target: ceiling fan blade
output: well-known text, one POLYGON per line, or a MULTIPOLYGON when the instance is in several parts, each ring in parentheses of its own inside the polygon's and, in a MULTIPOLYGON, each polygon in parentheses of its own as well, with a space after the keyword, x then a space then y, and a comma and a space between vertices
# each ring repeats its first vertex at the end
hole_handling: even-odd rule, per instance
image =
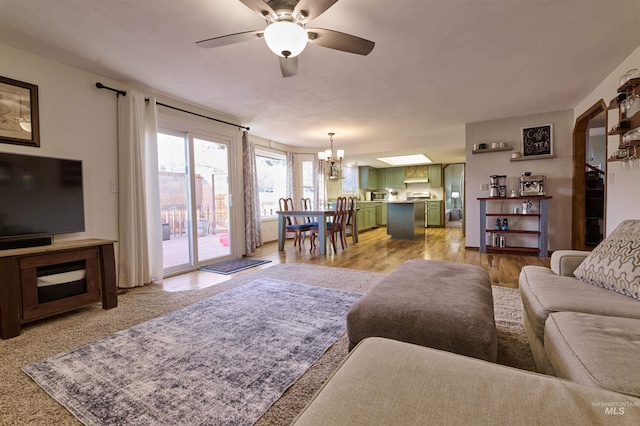
POLYGON ((263 38, 264 30, 255 30, 246 32, 231 34, 214 38, 203 40, 196 42, 197 45, 203 48, 211 48, 234 44, 251 41, 256 39, 263 38))
POLYGON ((316 18, 323 13, 334 4, 339 0, 300 0, 296 6, 293 13, 294 16, 299 16, 299 20, 304 23, 308 22, 316 18), (300 15, 301 12, 304 16, 304 18, 300 15))
POLYGON ((278 57, 279 59, 282 75, 284 77, 288 77, 293 76, 297 74, 298 64, 298 56, 291 58, 278 57))
POLYGON ((373 50, 375 43, 371 41, 347 34, 332 30, 316 28, 307 30, 309 37, 309 43, 315 44, 320 46, 342 51, 363 55, 367 55, 373 50))
POLYGON ((266 18, 268 17, 272 20, 277 18, 277 15, 273 8, 267 4, 264 0, 241 0, 239 1, 255 12, 262 16, 266 18))

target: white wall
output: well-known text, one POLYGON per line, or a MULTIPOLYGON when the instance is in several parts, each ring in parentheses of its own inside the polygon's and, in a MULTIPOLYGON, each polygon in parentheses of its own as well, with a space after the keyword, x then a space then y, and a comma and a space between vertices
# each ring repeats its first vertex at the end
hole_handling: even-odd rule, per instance
POLYGON ((111 192, 110 182, 117 182, 117 108, 115 94, 95 88, 95 83, 99 81, 111 86, 113 82, 105 78, 0 44, 0 75, 17 80, 37 85, 39 98, 40 148, 28 147, 0 143, 0 151, 33 155, 76 159, 83 160, 85 217, 86 232, 56 236, 56 240, 92 238, 117 239, 118 234, 117 203, 118 194, 111 192))
MULTIPOLYGON (((466 124, 466 191, 465 196, 466 216, 465 220, 466 234, 466 246, 471 247, 480 247, 480 228, 479 205, 478 197, 488 197, 488 191, 481 190, 481 184, 489 184, 489 175, 507 175, 507 195, 514 189, 519 190, 519 179, 522 172, 545 175, 545 192, 554 198, 549 201, 549 250, 567 249, 571 247, 572 152, 573 110, 567 110, 547 113, 466 124), (542 125, 553 123, 553 138, 555 158, 510 162, 512 152, 521 150, 521 127, 542 125), (504 151, 476 154, 472 153, 474 143, 506 142, 513 147, 513 151, 504 151)), ((516 237, 510 233, 509 238, 516 237)))
MULTIPOLYGON (((638 187, 640 180, 640 167, 630 170, 622 171, 619 162, 607 163, 607 195, 606 218, 606 235, 610 234, 620 222, 626 219, 640 219, 640 199, 638 187)), ((574 120, 602 98, 607 105, 616 95, 619 84, 619 78, 631 68, 640 68, 640 45, 628 58, 615 68, 612 72, 597 88, 574 108, 574 120)), ((618 136, 608 136, 608 155, 616 151, 620 140, 618 136)), ((608 122, 607 126, 609 129, 618 122, 618 110, 611 110, 608 115, 608 122)))

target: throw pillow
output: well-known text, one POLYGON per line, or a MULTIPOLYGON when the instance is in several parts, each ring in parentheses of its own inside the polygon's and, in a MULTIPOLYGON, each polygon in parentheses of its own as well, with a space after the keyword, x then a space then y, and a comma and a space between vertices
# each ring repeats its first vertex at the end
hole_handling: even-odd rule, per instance
POLYGON ((602 287, 640 300, 640 220, 628 220, 623 222, 593 250, 589 256, 574 270, 574 276, 584 282, 602 287))

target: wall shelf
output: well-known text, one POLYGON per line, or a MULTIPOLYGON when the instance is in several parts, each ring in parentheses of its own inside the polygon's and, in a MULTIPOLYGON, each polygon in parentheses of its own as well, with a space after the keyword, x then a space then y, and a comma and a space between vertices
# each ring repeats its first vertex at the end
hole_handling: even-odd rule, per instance
POLYGON ((518 161, 536 160, 545 159, 549 159, 554 158, 557 156, 554 154, 547 154, 545 155, 524 156, 513 158, 513 156, 510 160, 511 162, 518 161))
POLYGON ((510 146, 505 146, 507 147, 497 148, 490 148, 473 150, 471 154, 477 154, 493 152, 506 151, 510 151, 514 149, 510 146))

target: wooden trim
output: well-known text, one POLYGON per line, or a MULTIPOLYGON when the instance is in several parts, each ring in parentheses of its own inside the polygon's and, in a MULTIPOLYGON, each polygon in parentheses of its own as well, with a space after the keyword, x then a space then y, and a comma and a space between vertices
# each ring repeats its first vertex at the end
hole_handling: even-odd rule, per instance
MULTIPOLYGON (((585 168, 586 146, 586 132, 590 120, 597 116, 601 113, 605 113, 605 129, 608 128, 607 105, 602 98, 576 119, 573 132, 573 186, 572 209, 572 248, 576 250, 589 250, 585 243, 586 197, 586 175, 585 168)), ((605 204, 604 223, 606 228, 606 173, 605 176, 605 204)), ((609 153, 605 153, 606 159, 609 153)))

